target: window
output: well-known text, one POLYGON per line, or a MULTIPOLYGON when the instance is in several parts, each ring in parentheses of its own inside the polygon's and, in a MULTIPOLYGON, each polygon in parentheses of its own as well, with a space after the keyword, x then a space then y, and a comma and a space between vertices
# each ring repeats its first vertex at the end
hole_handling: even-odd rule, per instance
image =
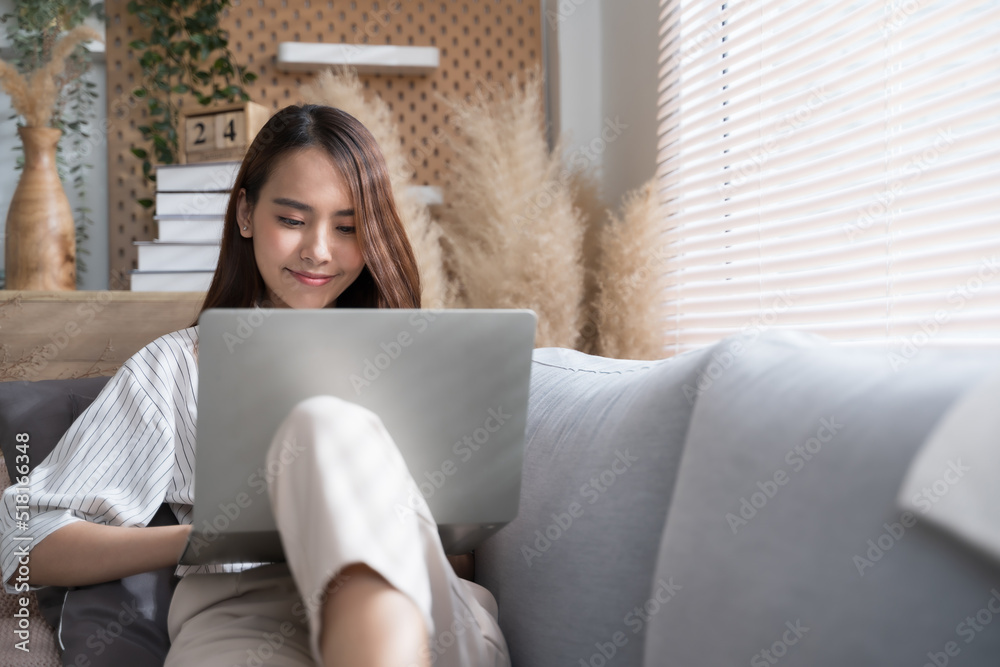
POLYGON ((1000 0, 757 1, 661 0, 658 172, 672 256, 667 308, 670 349, 676 353, 707 344, 747 327, 807 330, 847 343, 879 344, 907 353, 925 346, 1000 341, 1000 0))

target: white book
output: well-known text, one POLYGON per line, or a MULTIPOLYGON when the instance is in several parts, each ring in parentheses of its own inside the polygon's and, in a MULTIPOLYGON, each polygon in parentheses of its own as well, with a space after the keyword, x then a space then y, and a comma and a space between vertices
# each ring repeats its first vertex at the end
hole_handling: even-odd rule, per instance
POLYGON ((232 190, 241 161, 225 161, 178 165, 163 165, 156 168, 156 188, 158 192, 200 192, 211 191, 226 192, 232 190))
POLYGON ((221 242, 224 225, 224 217, 218 216, 156 216, 158 230, 157 241, 206 241, 221 242))
POLYGON ((224 215, 229 202, 230 194, 226 192, 157 192, 155 201, 156 207, 156 216, 188 216, 209 215, 220 216, 224 215))
POLYGON ((150 242, 134 242, 138 251, 138 271, 214 271, 218 262, 221 244, 217 242, 169 242, 154 241, 150 242))
POLYGON ((215 271, 131 271, 131 291, 143 292, 166 291, 204 292, 208 290, 215 271))

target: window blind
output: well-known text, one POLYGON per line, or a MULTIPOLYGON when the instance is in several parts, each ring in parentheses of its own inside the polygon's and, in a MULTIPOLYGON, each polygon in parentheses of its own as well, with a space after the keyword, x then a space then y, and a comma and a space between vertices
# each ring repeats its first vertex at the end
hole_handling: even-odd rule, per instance
POLYGON ((745 329, 798 329, 852 344, 881 344, 905 354, 927 345, 1000 344, 1000 0, 777 1, 661 0, 658 173, 668 246, 666 312, 670 352, 684 352, 745 329))

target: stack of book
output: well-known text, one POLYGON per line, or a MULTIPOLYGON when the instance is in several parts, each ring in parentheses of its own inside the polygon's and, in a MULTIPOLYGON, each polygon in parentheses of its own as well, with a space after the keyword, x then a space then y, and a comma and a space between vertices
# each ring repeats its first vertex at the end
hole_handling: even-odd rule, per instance
POLYGON ((131 272, 131 291, 206 291, 210 285, 219 256, 225 212, 240 162, 228 161, 178 165, 165 165, 157 168, 155 205, 158 230, 156 241, 134 242, 138 250, 138 269, 131 272))

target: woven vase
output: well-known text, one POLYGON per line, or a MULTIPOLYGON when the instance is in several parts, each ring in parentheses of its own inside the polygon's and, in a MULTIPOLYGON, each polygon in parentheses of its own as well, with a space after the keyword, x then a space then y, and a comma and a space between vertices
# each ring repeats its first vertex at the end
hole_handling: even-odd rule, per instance
POLYGON ((71 208, 56 167, 56 146, 62 133, 59 129, 43 127, 19 127, 18 131, 24 148, 25 161, 23 170, 11 202, 6 221, 5 250, 6 290, 76 290, 76 256, 75 226, 71 208))

